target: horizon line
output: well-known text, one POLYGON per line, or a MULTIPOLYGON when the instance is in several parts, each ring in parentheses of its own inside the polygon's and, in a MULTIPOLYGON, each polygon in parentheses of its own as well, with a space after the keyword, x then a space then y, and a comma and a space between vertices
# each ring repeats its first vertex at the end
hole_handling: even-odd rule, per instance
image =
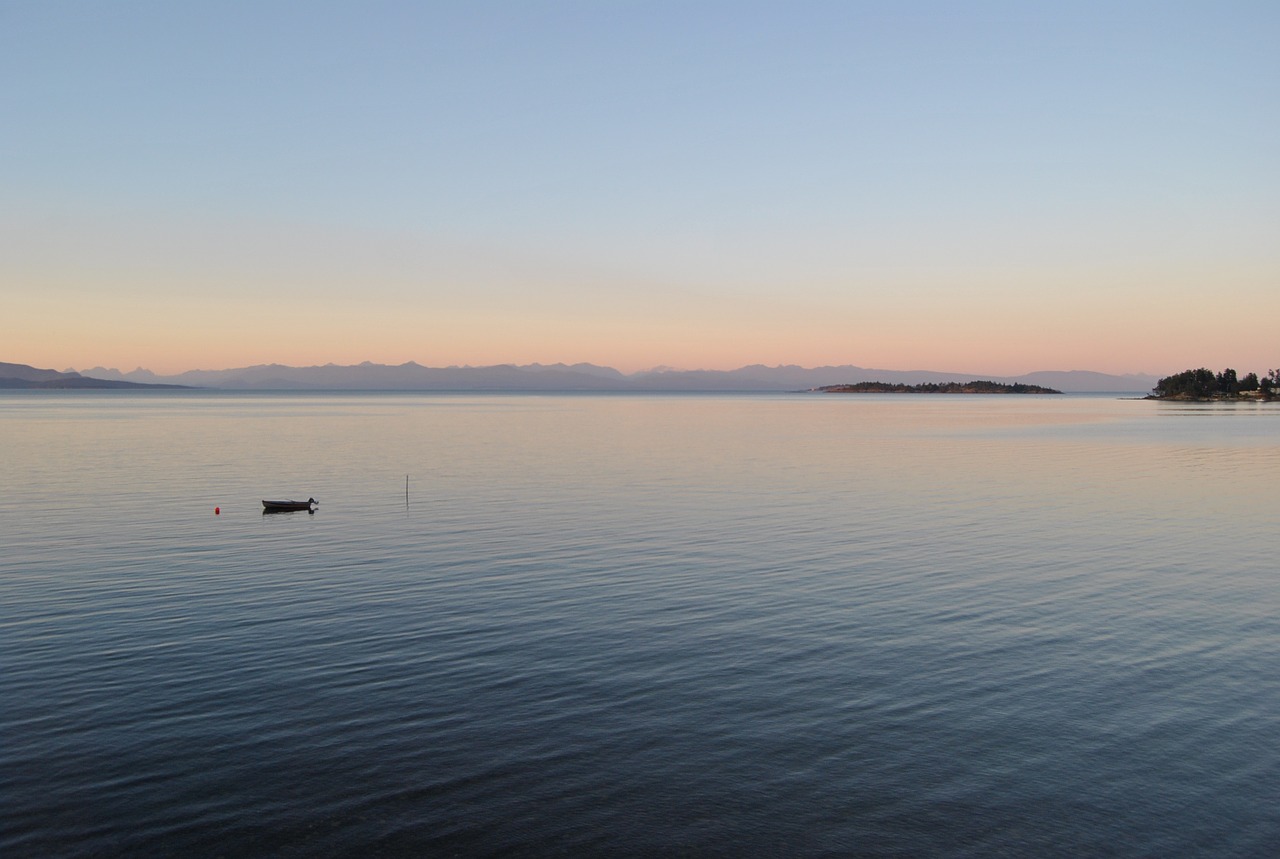
POLYGON ((83 375, 96 370, 126 375, 141 372, 160 377, 172 377, 192 373, 215 373, 273 367, 289 369, 322 369, 326 368, 349 369, 363 367, 397 368, 414 367, 430 370, 478 370, 504 368, 522 369, 541 368, 548 369, 586 367, 614 372, 626 378, 644 375, 694 373, 733 373, 756 368, 771 370, 791 369, 809 371, 849 368, 867 372, 908 373, 936 373, 954 375, 974 375, 974 379, 986 375, 1012 377, 1046 373, 1092 374, 1115 377, 1159 377, 1158 373, 1146 371, 1127 371, 1119 372, 1081 368, 1046 368, 1014 372, 959 370, 919 367, 900 368, 869 366, 850 362, 838 364, 829 363, 809 365, 791 362, 771 364, 763 362, 753 362, 729 368, 701 367, 682 367, 660 364, 632 371, 621 370, 611 365, 585 361, 527 362, 505 361, 477 364, 424 364, 414 359, 396 363, 384 363, 367 359, 356 363, 339 363, 335 362, 291 364, 269 361, 222 367, 197 367, 171 372, 156 371, 141 365, 129 370, 98 364, 83 369, 70 367, 59 372, 73 372, 83 375))

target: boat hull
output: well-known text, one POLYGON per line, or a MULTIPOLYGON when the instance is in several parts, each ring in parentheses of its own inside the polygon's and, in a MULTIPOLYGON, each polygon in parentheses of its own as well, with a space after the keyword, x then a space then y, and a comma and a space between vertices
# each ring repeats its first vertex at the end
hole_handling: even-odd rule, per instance
POLYGON ((311 511, 313 506, 318 503, 313 498, 306 501, 280 500, 263 500, 262 502, 265 512, 311 511))

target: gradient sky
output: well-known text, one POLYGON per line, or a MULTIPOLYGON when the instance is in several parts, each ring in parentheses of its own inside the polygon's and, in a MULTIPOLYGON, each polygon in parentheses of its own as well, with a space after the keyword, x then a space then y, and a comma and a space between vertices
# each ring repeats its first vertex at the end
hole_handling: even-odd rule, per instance
POLYGON ((629 371, 656 365, 727 369, 751 363, 838 364, 1010 374, 1048 368, 1165 374, 1202 365, 1264 371, 1280 362, 1280 3, 1256 2, 649 2, 79 2, 0 0, 0 359, 47 367, 144 366, 161 373, 272 362, 474 364, 589 361, 629 371))

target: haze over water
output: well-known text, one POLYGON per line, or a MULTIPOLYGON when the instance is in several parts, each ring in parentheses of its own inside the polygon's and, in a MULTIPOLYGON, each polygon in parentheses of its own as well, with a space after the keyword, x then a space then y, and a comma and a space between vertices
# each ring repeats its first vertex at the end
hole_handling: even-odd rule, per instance
POLYGON ((1087 396, 533 396, 0 393, 0 637, 5 693, 0 712, 0 851, 5 855, 394 855, 403 854, 1268 856, 1279 842, 1280 603, 1275 512, 1280 506, 1280 411, 1272 404, 1188 405, 1087 396), (263 516, 260 498, 316 496, 319 512, 263 516))

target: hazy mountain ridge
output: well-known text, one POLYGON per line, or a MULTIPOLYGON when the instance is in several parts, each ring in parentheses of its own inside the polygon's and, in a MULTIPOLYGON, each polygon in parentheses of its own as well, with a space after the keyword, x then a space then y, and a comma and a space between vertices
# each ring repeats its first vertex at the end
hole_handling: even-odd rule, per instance
POLYGON ((0 362, 0 388, 11 389, 94 389, 168 387, 176 387, 168 384, 151 385, 120 379, 108 379, 86 376, 72 370, 61 372, 50 369, 35 368, 29 365, 0 362))
POLYGON ((573 364, 426 367, 411 361, 397 366, 365 362, 355 365, 318 365, 301 367, 273 364, 221 370, 194 370, 171 376, 160 376, 142 368, 127 372, 100 367, 80 371, 83 377, 148 384, 170 384, 227 389, 262 390, 383 390, 472 391, 761 392, 805 390, 824 386, 872 381, 909 384, 956 382, 984 379, 1005 384, 1029 384, 1077 392, 1147 392, 1158 378, 1141 374, 1115 375, 1085 371, 1039 371, 1017 376, 996 376, 988 374, 866 368, 850 365, 805 368, 795 365, 751 365, 732 370, 651 370, 628 375, 612 368, 585 363, 573 364))

